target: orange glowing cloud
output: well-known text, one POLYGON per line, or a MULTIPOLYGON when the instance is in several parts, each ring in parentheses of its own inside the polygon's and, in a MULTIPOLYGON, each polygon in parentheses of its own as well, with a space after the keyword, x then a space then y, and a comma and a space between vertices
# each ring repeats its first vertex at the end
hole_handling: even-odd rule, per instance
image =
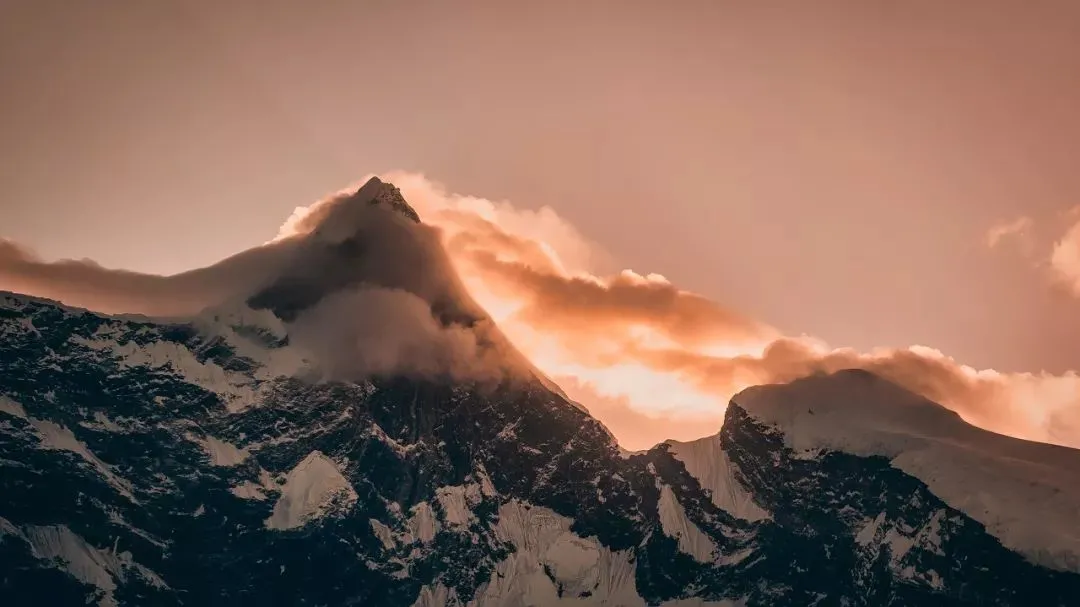
MULTIPOLYGON (((933 349, 919 346, 864 352, 835 348, 806 336, 783 336, 773 327, 707 298, 678 288, 660 275, 631 272, 600 272, 597 268, 610 265, 610 258, 551 209, 521 210, 508 203, 455 194, 417 174, 393 173, 380 177, 395 184, 429 227, 421 228, 435 258, 448 259, 465 287, 520 352, 609 427, 625 448, 642 449, 668 438, 687 440, 717 432, 730 396, 751 385, 786 381, 809 374, 856 367, 868 369, 945 405, 977 426, 1022 438, 1080 447, 1080 376, 1072 372, 1061 375, 1006 373, 970 368, 933 349)), ((259 287, 294 256, 303 239, 289 237, 310 232, 330 216, 342 196, 334 196, 310 206, 297 208, 274 240, 211 266, 166 278, 107 269, 86 261, 45 262, 11 243, 0 241, 0 288, 23 291, 106 312, 189 315, 212 303, 259 287)), ((1058 242, 1051 262, 1056 272, 1080 293, 1080 223, 1058 242)), ((390 340, 405 359, 429 348, 399 341, 403 331, 373 331, 380 344, 390 340)), ((473 342, 458 334, 444 336, 454 352, 473 352, 473 342)), ((1031 222, 1019 221, 1001 227, 988 245, 1028 227, 1031 222)), ((366 263, 407 263, 396 255, 366 263)), ((403 311, 380 298, 389 310, 403 311)))
MULTIPOLYGON (((969 368, 933 349, 919 346, 862 353, 833 347, 808 337, 785 337, 767 325, 700 296, 677 288, 661 276, 640 274, 627 270, 607 277, 593 273, 594 261, 608 259, 549 207, 537 211, 517 210, 510 204, 457 195, 417 174, 387 174, 425 219, 442 230, 444 243, 465 284, 520 350, 610 427, 626 448, 643 448, 667 438, 693 438, 716 430, 727 402, 735 392, 757 383, 787 381, 806 374, 856 367, 869 369, 948 406, 977 426, 1023 438, 1080 447, 1080 378, 1075 374, 1007 374, 969 368)), ((1022 218, 998 230, 993 242, 1025 232, 1032 221, 1022 218)), ((1070 259, 1067 245, 1060 257, 1066 266, 1070 259)))

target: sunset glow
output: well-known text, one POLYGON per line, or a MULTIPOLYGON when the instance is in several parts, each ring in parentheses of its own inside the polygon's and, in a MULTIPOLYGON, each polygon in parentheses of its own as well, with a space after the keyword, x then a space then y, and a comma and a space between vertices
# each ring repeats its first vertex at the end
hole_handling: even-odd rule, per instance
MULTIPOLYGON (((786 381, 812 371, 864 366, 950 407, 973 424, 1017 437, 1073 445, 1080 444, 1080 428, 1075 411, 1080 400, 1080 379, 1076 375, 1006 374, 963 366, 934 348, 916 345, 903 350, 881 349, 866 353, 834 348, 811 336, 787 338, 770 326, 734 313, 672 285, 664 276, 625 269, 607 278, 593 273, 592 260, 602 257, 583 236, 548 207, 536 212, 516 210, 510 203, 457 195, 415 173, 391 173, 381 177, 398 185, 422 216, 440 229, 451 258, 473 297, 485 308, 512 342, 545 374, 573 384, 572 395, 612 427, 634 425, 634 431, 622 430, 620 438, 627 448, 644 448, 666 438, 689 439, 717 430, 728 400, 741 389, 763 382, 786 381), (685 426, 656 423, 660 418, 698 420, 685 426), (601 403, 622 403, 612 410, 601 403)), ((280 237, 303 231, 304 216, 316 208, 299 208, 282 227, 280 237)))

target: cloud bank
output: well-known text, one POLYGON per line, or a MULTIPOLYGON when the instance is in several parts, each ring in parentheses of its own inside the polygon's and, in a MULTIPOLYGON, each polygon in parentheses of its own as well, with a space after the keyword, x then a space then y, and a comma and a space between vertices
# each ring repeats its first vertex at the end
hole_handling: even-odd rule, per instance
MULTIPOLYGON (((592 273, 602 255, 593 251, 588 241, 551 209, 519 210, 510 204, 457 195, 417 174, 387 174, 430 222, 441 228, 446 248, 468 288, 510 338, 539 367, 553 377, 613 430, 627 448, 643 448, 665 438, 690 439, 718 430, 725 405, 733 394, 753 384, 788 381, 805 374, 851 368, 866 368, 953 409, 971 423, 993 431, 1027 439, 1080 447, 1080 376, 1072 372, 1061 375, 1038 373, 1007 373, 973 369, 932 348, 921 346, 864 352, 832 347, 808 336, 785 336, 765 323, 669 283, 661 276, 624 272, 607 275, 592 273)), ((1001 230, 995 241, 1029 230, 1031 222, 1022 218, 1001 230)))
MULTIPOLYGON (((1075 374, 1008 374, 972 369, 927 346, 864 352, 833 348, 808 336, 786 336, 758 319, 677 287, 660 275, 597 271, 611 260, 550 208, 518 210, 509 203, 458 195, 416 173, 392 173, 381 177, 397 186, 425 223, 415 223, 392 190, 379 191, 383 204, 373 206, 353 188, 294 212, 271 242, 206 268, 166 278, 105 269, 86 261, 45 262, 9 242, 0 246, 0 288, 27 292, 110 313, 189 314, 219 302, 244 298, 252 305, 271 308, 289 321, 294 342, 315 353, 330 377, 407 373, 481 378, 528 366, 517 350, 608 426, 627 449, 644 448, 668 438, 687 440, 717 432, 729 397, 745 387, 853 367, 868 369, 945 405, 976 426, 1022 438, 1080 447, 1080 378, 1075 374)), ((1080 278, 1080 227, 1075 227, 1056 247, 1054 268, 1080 278)), ((988 245, 1027 229, 1031 222, 1017 221, 999 229, 988 245)))

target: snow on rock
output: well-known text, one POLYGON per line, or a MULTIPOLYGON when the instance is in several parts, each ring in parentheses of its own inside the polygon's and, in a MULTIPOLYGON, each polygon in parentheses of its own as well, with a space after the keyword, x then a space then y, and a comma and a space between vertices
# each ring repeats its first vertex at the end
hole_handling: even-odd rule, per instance
POLYGON ((665 484, 661 488, 661 493, 658 505, 661 526, 665 534, 676 539, 680 550, 702 563, 714 563, 717 547, 714 542, 691 521, 687 517, 684 509, 669 486, 665 484))
POLYGON ((572 520, 545 508, 533 506, 515 500, 501 506, 495 531, 498 538, 513 545, 517 551, 498 564, 489 582, 479 589, 472 604, 476 607, 523 607, 533 605, 596 605, 645 606, 635 587, 635 571, 629 552, 612 552, 593 538, 581 538, 570 531, 572 520))
POLYGON ((790 383, 749 388, 731 399, 752 417, 783 432, 786 445, 799 452, 815 453, 821 450, 835 450, 862 456, 878 455, 890 458, 893 466, 923 481, 938 498, 983 524, 1000 542, 1040 565, 1080 572, 1080 497, 1080 450, 1026 441, 996 434, 971 426, 953 412, 868 372, 852 370, 803 378, 790 383))
POLYGON ((261 501, 268 498, 264 491, 262 486, 250 481, 244 481, 244 482, 231 488, 230 492, 235 496, 242 499, 261 501))
POLYGON ((385 549, 389 550, 394 548, 396 544, 393 533, 389 527, 375 519, 369 519, 369 523, 376 538, 379 539, 385 549))
POLYGON ((117 580, 123 582, 129 570, 133 570, 148 583, 159 588, 167 588, 165 582, 155 573, 132 560, 132 555, 128 552, 117 553, 115 549, 105 550, 93 547, 80 536, 65 526, 31 526, 26 528, 25 538, 37 558, 59 564, 69 574, 84 583, 94 586, 100 590, 99 606, 110 607, 118 605, 113 595, 117 587, 117 580))
POLYGON ((222 396, 231 411, 240 411, 258 400, 258 390, 253 386, 250 378, 242 374, 228 371, 212 361, 200 362, 193 352, 181 344, 168 341, 154 341, 144 344, 128 341, 122 344, 107 337, 111 334, 106 329, 95 335, 94 340, 76 336, 71 338, 72 342, 94 350, 109 352, 116 356, 121 367, 146 367, 160 369, 170 369, 191 383, 222 396))
POLYGON ((95 411, 92 417, 93 421, 89 422, 85 421, 79 422, 79 426, 90 429, 114 433, 121 433, 125 432, 124 427, 118 424, 100 411, 95 411))
POLYGON ((318 451, 312 451, 309 455, 289 472, 279 498, 275 504, 272 515, 265 522, 266 526, 272 529, 284 530, 300 527, 312 520, 322 517, 336 507, 347 509, 355 503, 358 497, 355 491, 338 469, 334 462, 318 451))
POLYGON ((130 483, 116 475, 109 466, 96 457, 83 442, 79 441, 69 429, 49 421, 30 418, 30 422, 40 436, 41 447, 50 450, 62 450, 77 454, 96 469, 108 482, 115 489, 133 502, 135 502, 130 483))
POLYGON ((371 422, 369 426, 364 432, 362 436, 365 438, 374 438, 382 442, 391 448, 398 456, 403 458, 416 448, 416 445, 404 445, 391 437, 375 422, 371 422))
POLYGON ((861 546, 866 547, 873 543, 878 534, 879 529, 886 517, 886 513, 882 512, 874 519, 864 523, 855 537, 855 542, 861 546))
POLYGON ((23 419, 28 419, 27 413, 21 404, 4 395, 0 395, 0 413, 5 413, 11 416, 23 419))
POLYGON ((208 435, 201 437, 190 434, 184 436, 189 440, 199 444, 210 458, 213 465, 226 467, 238 465, 244 462, 249 454, 247 449, 240 449, 229 443, 208 435))
POLYGON ((0 539, 6 535, 14 536, 19 538, 23 538, 23 534, 21 532, 16 526, 6 519, 0 516, 0 539))
POLYGON ((436 496, 443 513, 443 521, 452 526, 466 526, 475 518, 472 513, 470 507, 478 502, 478 493, 479 486, 467 485, 469 486, 446 486, 436 489, 436 496))
POLYGON ((944 552, 941 543, 941 522, 947 514, 945 510, 939 510, 934 513, 931 519, 923 528, 919 530, 914 539, 915 544, 921 548, 935 554, 944 556, 944 552))
POLYGON ((99 550, 91 546, 65 526, 47 526, 27 528, 27 537, 36 558, 47 560, 57 559, 63 563, 63 569, 81 582, 97 587, 105 594, 98 604, 112 606, 117 604, 112 595, 116 588, 116 583, 112 575, 119 573, 121 567, 118 559, 109 552, 99 550))
POLYGON ((411 543, 415 540, 419 540, 422 543, 426 544, 432 541, 435 537, 438 531, 438 522, 435 514, 430 504, 425 501, 415 505, 411 509, 411 516, 408 522, 409 533, 411 536, 406 543, 411 543))
POLYGON ((462 602, 458 599, 455 589, 448 588, 440 583, 430 587, 428 586, 423 587, 417 599, 412 605, 412 607, 463 607, 462 602))
POLYGON ((737 481, 733 474, 733 466, 727 454, 722 448, 719 434, 689 442, 682 442, 670 440, 666 442, 672 455, 683 463, 688 473, 699 481, 702 487, 710 491, 712 503, 737 518, 752 522, 768 518, 769 514, 753 501, 752 495, 737 481))
MULTIPOLYGON (((889 566, 892 571, 904 577, 906 568, 903 562, 904 558, 915 545, 933 550, 940 538, 931 537, 939 532, 940 518, 944 515, 944 511, 938 511, 927 525, 910 535, 894 527, 887 525, 888 518, 885 512, 880 513, 875 519, 864 521, 855 538, 856 543, 863 548, 874 551, 887 548, 890 556, 889 566)), ((939 553, 941 546, 936 546, 939 553)))
POLYGON ((478 464, 476 475, 479 482, 481 494, 486 497, 493 497, 497 496, 497 492, 483 464, 478 464))
POLYGON ((270 347, 249 335, 253 330, 275 340, 284 342, 288 336, 287 325, 268 309, 255 310, 242 301, 236 301, 209 308, 193 319, 193 324, 202 335, 224 339, 238 355, 253 361, 258 365, 252 372, 257 379, 264 380, 293 376, 311 368, 313 355, 293 345, 270 347))

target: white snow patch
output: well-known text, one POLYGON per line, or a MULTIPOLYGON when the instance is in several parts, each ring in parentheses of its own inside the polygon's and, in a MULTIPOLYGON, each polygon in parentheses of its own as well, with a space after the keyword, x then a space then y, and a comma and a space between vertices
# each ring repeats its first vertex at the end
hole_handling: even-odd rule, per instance
MULTIPOLYGON (((886 527, 887 515, 883 512, 871 521, 865 522, 855 537, 855 542, 865 549, 875 544, 881 548, 888 547, 890 554, 890 570, 902 575, 902 561, 911 549, 918 541, 918 534, 914 537, 910 537, 895 528, 890 526, 886 527)), ((936 519, 932 519, 928 527, 934 523, 936 519)))
POLYGON ((717 547, 710 537, 703 532, 691 521, 687 517, 684 509, 669 486, 665 484, 661 488, 661 493, 658 506, 661 524, 664 533, 670 537, 677 539, 680 550, 702 563, 714 563, 717 547))
POLYGON ((244 462, 249 455, 248 449, 241 449, 229 443, 208 435, 200 437, 188 433, 185 437, 190 441, 198 443, 203 449, 211 460, 213 465, 227 467, 238 465, 244 462))
POLYGON ((886 534, 885 541, 889 546, 893 564, 897 566, 914 544, 913 540, 895 529, 890 529, 886 534))
POLYGON ((438 532, 438 522, 434 512, 430 504, 426 502, 422 502, 413 506, 411 509, 412 514, 408 522, 408 527, 411 538, 406 542, 411 544, 414 539, 426 544, 432 541, 438 532))
POLYGON ((21 538, 24 537, 20 530, 12 523, 0 516, 0 537, 4 537, 6 535, 10 535, 21 538))
POLYGON ((636 591, 634 569, 629 551, 612 553, 594 538, 582 538, 569 531, 572 521, 546 508, 531 506, 515 500, 501 506, 495 530, 497 538, 514 544, 516 552, 498 564, 490 580, 479 589, 469 607, 521 607, 537 605, 616 605, 628 607, 644 607, 645 603, 636 591), (563 596, 559 598, 556 583, 563 588, 563 596), (545 566, 555 581, 545 572, 545 566))
POLYGON ((478 464, 476 475, 479 481, 482 495, 488 497, 493 497, 497 495, 497 492, 483 464, 478 464))
POLYGON ((443 518, 450 526, 464 526, 469 524, 474 518, 470 508, 466 486, 447 486, 436 489, 436 497, 443 511, 443 518))
POLYGON ((221 396, 230 411, 240 411, 258 401, 260 392, 249 376, 226 370, 212 361, 200 362, 191 350, 182 344, 166 341, 154 341, 144 344, 138 344, 132 341, 121 344, 114 340, 105 338, 110 333, 100 330, 93 340, 74 335, 70 341, 94 350, 110 352, 117 357, 120 368, 145 367, 160 369, 170 369, 189 382, 221 396))
POLYGON ((21 404, 4 395, 0 395, 0 411, 14 417, 20 418, 25 420, 28 419, 27 413, 21 404))
POLYGON ((125 432, 124 428, 116 423, 100 411, 95 411, 92 417, 94 422, 80 422, 79 425, 86 428, 105 431, 115 433, 121 433, 125 432))
POLYGON ((376 519, 369 519, 369 523, 375 536, 379 539, 385 549, 389 550, 393 549, 396 545, 391 529, 376 519))
POLYGON ((63 569, 81 582, 97 587, 105 594, 98 604, 112 606, 117 604, 112 595, 116 588, 116 584, 113 575, 120 572, 121 567, 119 561, 111 552, 101 551, 88 544, 80 537, 65 526, 48 526, 44 527, 28 527, 27 538, 30 543, 35 557, 45 560, 58 559, 63 562, 63 569))
POLYGON ((917 570, 912 566, 907 566, 900 571, 898 575, 902 578, 917 581, 939 590, 944 589, 944 583, 941 577, 935 570, 931 569, 924 572, 917 570))
POLYGON ((392 449, 398 456, 403 458, 411 451, 415 449, 416 445, 404 445, 391 437, 375 422, 371 422, 364 434, 365 437, 371 437, 381 441, 392 449))
POLYGON ((412 607, 463 607, 462 603, 458 598, 455 590, 438 583, 433 587, 425 586, 421 588, 421 592, 417 599, 412 605, 412 607))
POLYGON ((1080 450, 1026 441, 989 432, 970 425, 953 412, 885 380, 861 371, 847 371, 809 377, 789 383, 749 388, 731 400, 755 418, 782 431, 787 445, 797 451, 836 450, 863 456, 878 455, 890 458, 893 466, 923 481, 937 497, 981 523, 1005 545, 1040 565, 1080 572, 1080 503, 1080 450))
POLYGON ((855 537, 855 542, 861 546, 865 547, 873 543, 884 520, 886 515, 883 511, 873 520, 865 523, 855 537))
POLYGON ((34 556, 40 559, 62 563, 63 569, 81 582, 97 587, 102 592, 98 604, 104 607, 113 607, 117 604, 113 594, 117 586, 117 580, 124 582, 127 569, 133 569, 150 584, 162 588, 167 588, 165 582, 155 573, 132 560, 132 556, 128 551, 117 554, 115 546, 110 550, 97 549, 65 526, 31 526, 26 528, 26 540, 30 543, 34 556))
POLYGON ((110 467, 95 456, 86 445, 77 439, 69 429, 49 421, 30 418, 29 420, 40 436, 40 443, 43 448, 50 450, 62 450, 77 454, 90 464, 119 492, 133 502, 135 501, 130 483, 114 474, 110 467))
POLYGON ((769 514, 755 502, 750 494, 738 481, 734 476, 734 465, 722 447, 719 434, 689 442, 667 441, 671 454, 684 464, 688 473, 698 480, 702 487, 710 491, 713 503, 733 516, 751 522, 769 518, 769 514))
POLYGON ((934 514, 931 519, 917 534, 914 541, 920 548, 939 555, 944 556, 941 534, 941 521, 946 515, 945 510, 937 510, 934 514))
POLYGON ((263 492, 263 487, 250 481, 244 481, 244 482, 231 488, 230 492, 238 498, 259 501, 267 499, 267 495, 263 492))
POLYGON ((266 520, 266 527, 282 530, 300 527, 310 521, 324 516, 335 503, 344 508, 349 508, 359 499, 355 491, 338 469, 334 462, 318 451, 313 451, 288 473, 282 492, 275 505, 271 517, 266 520))

